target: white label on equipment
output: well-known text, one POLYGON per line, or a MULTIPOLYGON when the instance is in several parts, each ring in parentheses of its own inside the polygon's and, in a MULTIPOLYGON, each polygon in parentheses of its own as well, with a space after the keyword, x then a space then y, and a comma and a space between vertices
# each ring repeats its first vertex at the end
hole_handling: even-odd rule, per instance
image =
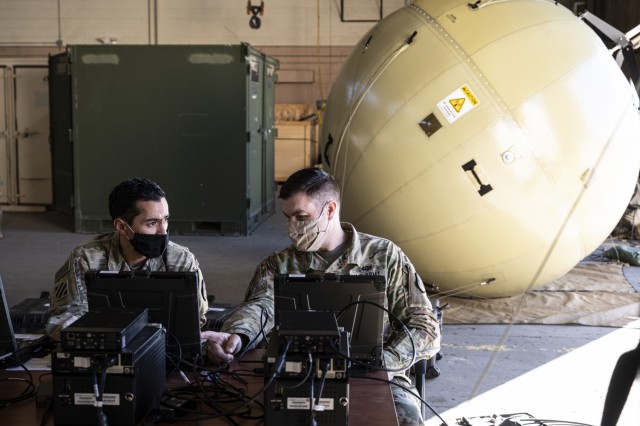
POLYGON ((464 84, 453 92, 437 103, 437 106, 448 121, 451 124, 468 112, 474 108, 479 104, 479 100, 471 90, 467 84, 464 84))
POLYGON ((73 358, 73 363, 75 367, 80 368, 89 368, 91 365, 91 359, 88 357, 83 357, 77 356, 73 358))
POLYGON ((309 404, 309 398, 287 398, 287 409, 294 410, 308 410, 310 405, 309 404))
MULTIPOLYGON (((74 401, 75 405, 87 405, 94 406, 96 401, 94 393, 75 393, 74 396, 74 401)), ((115 406, 120 405, 120 394, 104 394, 102 398, 102 405, 108 405, 115 406)))
MULTIPOLYGON (((294 398, 290 397, 291 398, 287 398, 287 409, 292 410, 309 410, 310 406, 309 398, 304 398, 298 397, 294 398)), ((334 410, 334 398, 322 398, 319 400, 319 404, 326 410, 334 410)))
POLYGON ((320 405, 324 407, 324 410, 334 410, 334 399, 332 398, 320 398, 319 402, 319 406, 320 405))
POLYGON ((285 371, 289 373, 300 373, 302 370, 302 363, 300 362, 287 361, 286 363, 285 361, 285 371))

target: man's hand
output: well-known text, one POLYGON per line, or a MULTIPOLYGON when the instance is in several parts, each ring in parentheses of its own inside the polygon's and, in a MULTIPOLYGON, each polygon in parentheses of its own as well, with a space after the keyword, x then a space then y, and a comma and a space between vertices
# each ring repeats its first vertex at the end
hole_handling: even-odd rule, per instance
POLYGON ((208 341, 206 346, 209 359, 216 363, 229 363, 234 359, 234 355, 240 351, 242 347, 242 341, 239 335, 222 332, 206 331, 201 332, 201 339, 207 339, 208 341))

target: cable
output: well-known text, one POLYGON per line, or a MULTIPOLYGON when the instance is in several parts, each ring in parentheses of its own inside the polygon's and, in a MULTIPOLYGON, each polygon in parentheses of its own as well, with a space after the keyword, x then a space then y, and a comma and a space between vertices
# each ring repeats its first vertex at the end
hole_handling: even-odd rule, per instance
POLYGON ((320 96, 320 100, 324 100, 323 90, 322 83, 322 74, 320 64, 320 33, 321 33, 320 29, 321 27, 320 22, 321 18, 320 9, 320 0, 317 0, 316 4, 317 14, 317 20, 316 43, 316 63, 318 79, 318 84, 320 96))
POLYGON ((264 330, 267 325, 268 319, 269 321, 268 315, 265 315, 265 309, 261 306, 259 307, 261 308, 260 319, 261 323, 260 332, 253 337, 238 354, 236 357, 237 361, 246 354, 255 343, 259 336, 262 335, 265 342, 268 342, 268 338, 264 330))
POLYGON ((241 358, 250 350, 253 349, 253 345, 256 344, 257 339, 262 335, 265 342, 268 342, 268 337, 264 330, 267 325, 268 319, 269 321, 268 315, 265 315, 265 310, 261 305, 260 307, 261 311, 260 316, 261 325, 260 330, 240 351, 235 357, 237 362, 241 362, 241 358))
POLYGON ((16 403, 24 401, 31 398, 37 394, 37 389, 34 383, 33 376, 26 366, 18 359, 13 356, 5 358, 14 362, 26 372, 29 378, 27 379, 16 377, 1 378, 0 382, 21 382, 26 384, 26 386, 18 396, 12 398, 0 399, 0 409, 16 403))
MULTIPOLYGON (((223 380, 221 378, 219 372, 217 372, 208 376, 210 382, 215 384, 220 388, 214 397, 209 396, 205 388, 205 384, 204 380, 196 380, 196 383, 204 398, 203 402, 213 409, 218 412, 230 422, 233 424, 237 424, 231 417, 231 415, 225 414, 224 408, 219 404, 227 402, 226 398, 222 398, 220 390, 223 391, 222 395, 232 395, 237 400, 242 400, 243 392, 237 392, 235 388, 223 380)), ((248 383, 243 380, 244 384, 248 383)), ((250 408, 248 412, 250 414, 250 408)))
POLYGON ((357 378, 381 382, 390 384, 396 386, 405 390, 410 393, 423 403, 423 404, 441 420, 443 426, 448 426, 447 422, 443 419, 437 411, 426 401, 416 394, 413 390, 391 380, 376 377, 364 376, 357 376, 357 378))
POLYGON ((178 355, 172 354, 171 352, 167 351, 165 355, 167 360, 174 366, 174 371, 176 371, 187 384, 191 383, 189 379, 181 368, 181 364, 191 367, 195 370, 196 366, 198 363, 200 355, 196 353, 195 359, 191 360, 185 359, 182 347, 180 340, 176 336, 171 333, 164 327, 161 327, 163 331, 176 342, 178 349, 178 355))
MULTIPOLYGON (((438 291, 437 294, 438 298, 443 299, 450 297, 457 296, 474 290, 485 285, 489 285, 493 282, 495 282, 495 278, 490 278, 479 282, 475 282, 457 287, 457 288, 446 291, 438 291)), ((474 298, 481 299, 490 299, 490 297, 474 296, 474 298)))
MULTIPOLYGON (((312 376, 311 391, 311 400, 310 398, 312 413, 311 425, 314 426, 318 423, 315 418, 315 412, 320 410, 320 406, 321 408, 320 402, 325 383, 326 377, 327 372, 330 366, 328 360, 321 368, 322 372, 320 386, 318 393, 317 399, 315 403, 313 395, 314 391, 313 377, 316 375, 312 376)), ((324 409, 324 406, 321 407, 324 409)))
MULTIPOLYGON (((184 377, 185 377, 179 365, 183 362, 183 351, 181 343, 179 339, 175 335, 171 333, 164 327, 161 327, 165 334, 167 336, 177 343, 178 350, 178 354, 177 356, 173 354, 166 350, 166 359, 170 361, 174 366, 177 371, 184 377), (177 358, 177 363, 175 362, 173 358, 177 358)), ((167 349, 168 348, 169 344, 166 344, 167 349)))
POLYGON ((97 410, 97 424, 101 426, 108 426, 108 420, 106 415, 103 410, 103 399, 106 383, 107 369, 115 364, 116 360, 113 356, 109 356, 106 354, 101 355, 96 355, 92 360, 91 369, 93 374, 94 384, 94 394, 95 398, 94 405, 97 410), (98 374, 102 375, 101 376, 100 384, 98 384, 98 374))
POLYGON ((95 368, 93 372, 94 386, 94 392, 95 400, 94 404, 97 410, 97 424, 101 426, 105 426, 108 424, 108 420, 104 412, 102 407, 103 403, 102 400, 106 378, 106 368, 103 372, 102 377, 101 384, 99 387, 97 376, 98 372, 95 368))
POLYGON ((196 364, 192 363, 188 363, 181 360, 178 360, 178 364, 174 361, 175 355, 173 355, 167 352, 165 355, 166 358, 174 367, 173 371, 177 372, 181 377, 187 384, 191 383, 190 381, 183 371, 180 367, 179 364, 181 363, 185 363, 183 364, 193 366, 196 364))
POLYGON ((45 403, 45 410, 43 414, 41 419, 40 426, 46 426, 47 422, 48 422, 50 414, 53 412, 53 401, 52 399, 48 399, 45 403))
POLYGON ((337 319, 352 306, 359 304, 368 304, 376 307, 386 312, 396 323, 400 324, 406 333, 410 340, 412 348, 412 352, 410 361, 408 365, 393 369, 381 368, 370 366, 360 361, 351 358, 334 347, 333 348, 336 352, 347 360, 373 371, 398 372, 404 371, 411 367, 415 362, 417 358, 415 341, 413 336, 407 326, 393 313, 385 307, 373 302, 365 300, 361 300, 350 303, 343 308, 336 316, 337 319))
MULTIPOLYGON (((275 378, 281 371, 284 366, 286 359, 286 355, 292 342, 292 337, 287 338, 285 347, 280 357, 274 365, 271 375, 267 381, 259 391, 247 402, 243 405, 247 405, 252 402, 256 400, 271 384, 275 379, 275 378)), ((237 410, 232 410, 232 413, 236 411, 237 410)))
POLYGON ((26 345, 17 349, 14 353, 15 355, 27 352, 32 357, 39 352, 43 350, 50 349, 54 347, 56 342, 48 336, 43 336, 26 345))
POLYGON ((310 378, 311 379, 310 386, 310 400, 309 407, 310 413, 309 411, 310 419, 310 426, 315 426, 317 425, 317 421, 315 418, 314 400, 315 380, 315 374, 312 374, 310 378))
MULTIPOLYGON (((245 386, 246 382, 233 372, 218 370, 205 375, 198 375, 196 381, 190 385, 164 391, 164 397, 159 403, 159 410, 163 418, 170 420, 191 420, 198 421, 223 417, 233 424, 238 424, 232 417, 247 419, 260 419, 262 415, 254 415, 248 401, 249 397, 245 395, 245 390, 234 386, 222 378, 225 374, 234 379, 242 381, 245 386), (227 410, 220 404, 233 404, 240 403, 241 405, 232 410, 227 410)), ((263 404, 256 402, 257 406, 263 411, 263 404)))
POLYGON ((562 426, 594 426, 589 424, 578 422, 560 420, 536 418, 528 413, 513 413, 509 414, 498 414, 469 417, 464 417, 457 419, 456 425, 481 425, 477 421, 478 419, 485 422, 486 426, 499 426, 503 425, 524 426, 528 425, 547 426, 555 425, 562 426))
MULTIPOLYGON (((232 418, 253 419, 263 419, 264 405, 257 400, 271 384, 284 366, 287 352, 292 342, 289 338, 282 354, 275 364, 269 378, 259 390, 252 396, 246 396, 244 389, 238 389, 222 378, 226 376, 246 382, 236 373, 221 369, 210 371, 204 368, 200 371, 209 371, 209 374, 203 375, 209 380, 204 380, 202 375, 196 373, 196 381, 190 385, 165 391, 164 396, 168 398, 173 398, 191 403, 195 407, 200 405, 200 409, 189 408, 185 404, 177 409, 179 415, 174 411, 173 415, 161 412, 163 417, 170 420, 190 420, 201 421, 223 417, 232 424, 239 424, 232 418), (220 404, 231 404, 238 403, 236 407, 226 411, 220 404), (253 413, 252 404, 258 406, 262 412, 258 415, 253 413)), ((158 408, 173 406, 165 401, 160 402, 158 408)))
POLYGON ((295 389, 303 385, 311 376, 313 372, 313 357, 311 352, 309 352, 308 355, 308 370, 306 376, 298 383, 294 385, 287 386, 278 382, 279 381, 275 380, 278 385, 285 389, 295 389))

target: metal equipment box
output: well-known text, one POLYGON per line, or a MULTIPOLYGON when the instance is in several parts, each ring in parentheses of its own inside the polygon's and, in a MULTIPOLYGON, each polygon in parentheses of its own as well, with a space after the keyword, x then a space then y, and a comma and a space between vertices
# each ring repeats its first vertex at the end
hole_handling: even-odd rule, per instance
POLYGON ((116 351, 71 351, 59 348, 52 353, 53 392, 53 404, 54 422, 56 426, 69 425, 88 425, 97 424, 96 391, 102 396, 102 408, 110 426, 134 426, 142 423, 142 419, 158 402, 166 386, 166 369, 165 334, 162 328, 150 325, 143 328, 124 350, 116 351))
POLYGON ((67 47, 66 52, 49 57, 49 72, 54 200, 54 209, 74 215, 75 232, 101 232, 113 229, 107 206, 107 197, 113 186, 130 177, 145 177, 157 181, 166 192, 170 204, 172 233, 246 235, 275 212, 274 153, 275 126, 274 109, 278 62, 245 43, 237 45, 76 45, 67 47))

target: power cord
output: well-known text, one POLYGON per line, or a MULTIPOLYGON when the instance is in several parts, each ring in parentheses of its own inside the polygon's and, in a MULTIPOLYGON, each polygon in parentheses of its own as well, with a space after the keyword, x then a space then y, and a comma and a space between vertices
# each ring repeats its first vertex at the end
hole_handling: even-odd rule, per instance
POLYGON ((390 319, 393 319, 395 323, 400 324, 410 340, 412 348, 411 357, 407 365, 401 365, 400 367, 391 369, 372 366, 355 359, 350 358, 348 355, 343 353, 332 344, 332 349, 346 360, 352 363, 363 367, 367 370, 372 371, 397 372, 402 372, 408 369, 415 363, 417 356, 417 352, 414 338, 407 326, 392 312, 383 306, 373 302, 365 300, 360 300, 348 304, 336 315, 336 319, 338 318, 352 306, 360 304, 366 304, 374 306, 382 310, 388 314, 390 319))
POLYGON ((291 344, 291 339, 289 338, 283 351, 270 372, 269 380, 252 396, 247 396, 244 389, 238 389, 223 379, 227 377, 246 383, 240 376, 233 372, 221 369, 204 373, 205 369, 201 369, 202 374, 195 374, 195 382, 190 385, 165 391, 158 408, 162 417, 168 420, 193 421, 199 422, 217 418, 224 418, 233 425, 240 424, 232 418, 238 418, 254 420, 263 419, 264 405, 257 400, 272 383, 275 378, 282 370, 285 364, 287 352, 291 344), (222 404, 228 405, 235 403, 239 403, 236 407, 229 410, 224 408, 222 404), (260 409, 259 416, 253 413, 252 405, 257 405, 260 409))
POLYGON ((41 419, 40 426, 45 426, 48 420, 50 415, 53 411, 53 401, 52 399, 48 399, 45 403, 45 410, 41 419))
POLYGON ((259 337, 262 335, 263 341, 268 343, 268 338, 265 332, 265 328, 269 320, 268 315, 265 315, 265 309, 261 307, 260 319, 261 325, 260 332, 253 337, 238 354, 235 358, 239 361, 250 349, 252 349, 259 337))
POLYGON ((108 420, 103 408, 103 399, 106 382, 107 370, 116 363, 116 359, 112 356, 105 355, 97 355, 93 358, 91 366, 94 380, 94 390, 95 400, 94 405, 97 410, 97 424, 100 426, 108 426, 108 420), (101 374, 101 379, 100 384, 98 384, 98 374, 101 374))
POLYGON ((320 367, 322 372, 321 377, 320 385, 318 393, 317 400, 314 396, 315 387, 314 384, 314 380, 315 374, 311 376, 310 397, 310 407, 311 413, 310 426, 317 426, 316 411, 323 411, 324 407, 320 403, 326 377, 326 374, 330 366, 328 359, 324 364, 320 367))
POLYGON ((281 388, 292 390, 290 389, 295 389, 301 386, 308 381, 311 377, 313 373, 313 357, 311 352, 309 352, 308 355, 308 364, 307 373, 305 377, 299 382, 293 385, 288 386, 280 383, 276 380, 276 383, 278 383, 278 386, 283 387, 281 388))
POLYGON ((24 401, 33 397, 37 394, 37 389, 34 383, 32 374, 24 364, 18 359, 15 357, 11 356, 6 358, 7 359, 14 362, 26 372, 29 378, 27 379, 16 377, 1 378, 0 382, 21 382, 26 384, 26 386, 18 396, 12 398, 0 399, 0 408, 3 408, 19 402, 24 401))

